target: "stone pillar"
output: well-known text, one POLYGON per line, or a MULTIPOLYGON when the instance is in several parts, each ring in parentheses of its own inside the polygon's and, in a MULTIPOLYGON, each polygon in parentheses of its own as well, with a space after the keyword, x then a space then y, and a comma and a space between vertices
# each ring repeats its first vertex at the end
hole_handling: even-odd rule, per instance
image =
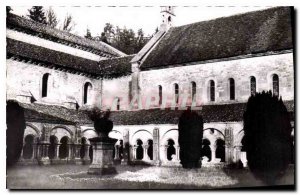
POLYGON ((153 131, 153 159, 154 163, 156 166, 160 166, 161 163, 160 158, 159 139, 160 138, 159 135, 159 130, 158 128, 154 128, 153 131))
POLYGON ((75 164, 80 164, 78 165, 82 164, 81 157, 80 156, 81 144, 77 144, 79 143, 75 144, 74 145, 75 160, 74 158, 75 162, 75 164))
MULTIPOLYGON (((139 78, 140 70, 139 65, 137 62, 132 64, 131 85, 131 96, 132 98, 138 100, 132 105, 134 109, 138 109, 139 107, 139 78)), ((131 99, 130 101, 132 101, 131 99)))
POLYGON ((133 153, 132 151, 133 156, 133 160, 137 160, 136 154, 137 146, 134 145, 132 148, 133 148, 133 153))
POLYGON ((231 127, 225 129, 225 161, 226 165, 232 164, 233 160, 233 131, 231 127))
POLYGON ((40 165, 48 165, 50 164, 50 160, 48 156, 48 150, 50 143, 45 142, 41 142, 39 145, 38 149, 39 153, 39 158, 38 160, 40 165))
MULTIPOLYGON (((36 158, 36 150, 37 144, 35 143, 33 143, 33 152, 31 160, 35 160, 36 158)), ((22 149, 22 151, 23 151, 23 150, 22 149)))
POLYGON ((68 144, 68 148, 69 152, 68 157, 67 156, 68 163, 73 163, 74 161, 74 154, 73 150, 74 152, 73 147, 75 145, 71 144, 68 144))
POLYGON ((57 143, 55 147, 55 154, 54 159, 59 159, 59 150, 60 144, 57 143))
POLYGON ((23 144, 22 149, 20 155, 20 157, 18 161, 22 162, 23 160, 24 162, 23 152, 24 146, 23 144))
POLYGON ((167 145, 163 145, 164 151, 163 161, 167 162, 168 161, 167 156, 167 150, 169 146, 167 145))
POLYGON ((210 162, 214 163, 216 159, 216 145, 211 145, 211 161, 210 162))
POLYGON ((113 149, 117 139, 114 139, 106 137, 97 137, 89 139, 91 143, 93 146, 93 159, 92 163, 89 167, 88 174, 99 175, 114 174, 118 173, 113 165, 113 149))
POLYGON ((236 163, 240 163, 239 162, 241 159, 241 150, 242 146, 236 146, 235 149, 235 160, 232 162, 236 163))
POLYGON ((90 162, 89 151, 90 145, 89 144, 85 144, 84 147, 84 151, 85 149, 83 160, 83 164, 89 164, 90 162))
POLYGON ((178 144, 176 147, 176 161, 180 161, 180 155, 179 157, 180 151, 180 147, 178 144))
POLYGON ((123 132, 123 158, 121 162, 122 165, 128 165, 128 163, 130 160, 130 154, 129 139, 129 129, 125 129, 123 132))
POLYGON ((141 160, 145 161, 149 161, 150 159, 148 155, 148 150, 149 146, 147 145, 143 145, 143 154, 144 152, 143 159, 141 160))
POLYGON ((114 160, 120 160, 119 155, 119 150, 120 146, 119 145, 115 145, 114 147, 115 149, 115 153, 114 160))

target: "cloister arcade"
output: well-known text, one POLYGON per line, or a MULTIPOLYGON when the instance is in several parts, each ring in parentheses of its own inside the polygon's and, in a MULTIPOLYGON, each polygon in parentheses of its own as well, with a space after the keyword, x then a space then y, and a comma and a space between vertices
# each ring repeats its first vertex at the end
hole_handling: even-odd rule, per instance
MULTIPOLYGON (((42 140, 43 135, 38 128, 31 124, 27 124, 24 135, 23 148, 19 162, 25 164, 38 163, 40 159, 45 159, 49 161, 49 164, 64 164, 68 163, 85 164, 91 163, 93 154, 93 148, 88 139, 98 136, 93 128, 87 128, 80 132, 80 136, 76 137, 74 131, 64 126, 54 126, 49 132, 48 140, 42 140)), ((145 129, 130 131, 128 140, 125 139, 124 133, 118 129, 113 130, 109 133, 109 137, 114 138, 118 140, 115 145, 113 156, 115 163, 120 163, 125 160, 124 157, 128 156, 128 162, 135 164, 145 163, 152 165, 157 165, 157 159, 160 166, 180 166, 180 147, 178 143, 178 129, 170 129, 162 132, 157 138, 152 131, 145 129), (125 143, 128 142, 128 155, 125 155, 125 143)), ((228 146, 226 146, 226 140, 225 131, 209 127, 203 130, 202 149, 202 166, 221 165, 227 163, 228 159, 226 158, 228 151, 228 146)), ((246 168, 247 164, 246 153, 243 148, 242 141, 244 134, 244 130, 239 130, 233 137, 231 163, 239 164, 246 168)), ((291 162, 294 161, 292 156, 291 162)))

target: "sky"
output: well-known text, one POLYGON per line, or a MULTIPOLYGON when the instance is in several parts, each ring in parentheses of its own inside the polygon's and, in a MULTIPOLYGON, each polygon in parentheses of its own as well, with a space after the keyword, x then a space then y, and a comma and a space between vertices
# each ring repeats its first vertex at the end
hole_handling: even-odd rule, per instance
MULTIPOLYGON (((161 14, 161 7, 157 6, 117 6, 115 7, 103 6, 52 6, 52 8, 56 14, 59 20, 59 27, 63 21, 64 17, 68 14, 72 15, 76 24, 72 33, 82 36, 86 35, 86 29, 89 28, 93 36, 100 35, 106 23, 110 23, 121 28, 132 28, 136 33, 138 29, 142 28, 146 35, 152 35, 157 27, 161 24, 162 19, 161 14)), ((264 6, 178 6, 174 8, 176 17, 173 20, 173 26, 179 26, 196 22, 242 13, 269 8, 264 6)), ((22 6, 12 6, 12 13, 22 16, 26 16, 30 7, 22 6)), ((45 6, 44 8, 46 11, 49 7, 45 6)))

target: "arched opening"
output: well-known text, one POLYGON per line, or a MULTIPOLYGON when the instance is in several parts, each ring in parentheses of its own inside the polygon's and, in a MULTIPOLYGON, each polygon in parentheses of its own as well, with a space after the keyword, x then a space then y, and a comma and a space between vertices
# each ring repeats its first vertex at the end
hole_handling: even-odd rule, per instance
POLYGON ((152 159, 153 161, 153 140, 148 140, 148 149, 147 154, 151 161, 152 159))
POLYGON ((256 78, 253 76, 251 76, 250 79, 250 89, 251 95, 255 95, 256 91, 256 78))
POLYGON ((174 146, 175 144, 175 142, 171 139, 168 140, 167 154, 167 158, 170 162, 173 158, 173 154, 174 155, 176 154, 176 150, 174 146))
POLYGON ((90 92, 92 88, 92 86, 90 82, 86 82, 84 85, 84 93, 83 97, 84 101, 84 104, 89 104, 90 102, 90 92))
POLYGON ((191 96, 193 102, 195 100, 196 92, 196 84, 193 80, 191 83, 191 96))
POLYGON ((32 135, 27 135, 25 138, 25 143, 23 149, 23 158, 26 159, 31 159, 33 156, 33 150, 34 136, 32 135))
POLYGON ((56 148, 58 143, 57 138, 57 137, 53 135, 51 136, 50 137, 50 144, 48 150, 48 156, 50 159, 54 159, 56 155, 56 148))
POLYGON ((277 74, 275 74, 272 76, 273 90, 273 95, 278 96, 279 96, 279 78, 277 74))
POLYGON ((210 80, 209 83, 209 90, 210 100, 211 102, 215 101, 215 82, 212 80, 210 80))
POLYGON ((80 153, 80 158, 83 159, 85 155, 85 151, 86 143, 86 141, 87 143, 86 138, 82 137, 84 138, 81 138, 81 142, 80 153))
POLYGON ((174 91, 175 99, 175 103, 178 104, 179 100, 179 86, 176 82, 174 85, 174 91))
POLYGON ((216 142, 216 158, 222 159, 219 161, 221 162, 225 162, 225 141, 221 139, 218 139, 216 142))
POLYGON ((69 153, 69 148, 68 144, 69 142, 69 138, 65 136, 61 138, 60 142, 59 153, 59 157, 60 159, 64 159, 68 157, 69 153))
POLYGON ((42 97, 47 97, 48 93, 48 85, 49 77, 49 73, 47 73, 43 75, 42 80, 42 97))
POLYGON ((142 160, 143 158, 143 154, 144 156, 143 151, 143 145, 142 147, 143 143, 139 138, 137 141, 136 155, 136 159, 138 160, 142 160))
POLYGON ((160 85, 158 86, 159 90, 159 105, 163 104, 162 103, 162 86, 160 85))
POLYGON ((116 106, 116 110, 120 110, 120 98, 116 98, 116 104, 117 102, 116 106))
POLYGON ((208 162, 212 161, 211 160, 211 154, 210 141, 208 139, 204 139, 202 143, 202 150, 201 155, 203 160, 203 157, 207 157, 208 159, 207 163, 208 162))
POLYGON ((229 84, 230 96, 230 100, 235 100, 235 82, 233 78, 230 78, 229 80, 229 84))

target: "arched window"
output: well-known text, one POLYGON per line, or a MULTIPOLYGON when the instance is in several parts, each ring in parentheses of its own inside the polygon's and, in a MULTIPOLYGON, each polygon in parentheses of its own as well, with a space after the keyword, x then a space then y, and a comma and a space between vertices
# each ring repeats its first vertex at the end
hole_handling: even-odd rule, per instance
POLYGON ((175 103, 178 104, 179 100, 179 86, 176 82, 174 85, 175 99, 175 103))
POLYGON ((277 74, 274 74, 272 78, 273 88, 273 93, 275 96, 279 96, 279 78, 277 74))
POLYGON ((220 159, 220 162, 225 162, 225 141, 221 139, 218 139, 216 142, 216 152, 215 150, 216 154, 215 157, 220 159))
POLYGON ((162 103, 162 86, 160 85, 158 86, 159 90, 159 105, 163 104, 162 103))
POLYGON ((253 76, 251 76, 250 79, 250 87, 251 95, 255 95, 256 91, 256 78, 253 76))
POLYGON ((195 82, 191 82, 191 93, 192 101, 196 100, 195 99, 196 93, 196 83, 195 82))
POLYGON ((47 97, 48 93, 48 85, 49 77, 49 73, 47 73, 43 75, 42 80, 42 97, 47 97))
POLYGON ((116 98, 117 105, 116 106, 116 110, 120 110, 120 98, 116 98))
POLYGON ((148 147, 147 154, 151 161, 152 159, 153 161, 153 140, 148 140, 148 147))
POLYGON ((92 87, 91 83, 87 82, 86 82, 84 86, 84 93, 83 98, 84 104, 86 104, 90 103, 90 92, 92 88, 92 87))
POLYGON ((204 139, 202 142, 202 148, 201 155, 203 159, 204 155, 207 159, 207 162, 210 162, 211 160, 211 154, 210 141, 208 139, 204 139))
POLYGON ((210 94, 209 92, 210 97, 210 101, 212 102, 215 101, 215 82, 212 80, 210 80, 209 85, 209 90, 210 94))
POLYGON ((59 157, 60 159, 64 159, 68 157, 69 153, 69 138, 65 136, 63 137, 62 137, 60 141, 59 152, 59 157))
POLYGON ((230 96, 230 100, 234 100, 235 98, 235 82, 233 78, 230 78, 229 80, 229 84, 230 96))

